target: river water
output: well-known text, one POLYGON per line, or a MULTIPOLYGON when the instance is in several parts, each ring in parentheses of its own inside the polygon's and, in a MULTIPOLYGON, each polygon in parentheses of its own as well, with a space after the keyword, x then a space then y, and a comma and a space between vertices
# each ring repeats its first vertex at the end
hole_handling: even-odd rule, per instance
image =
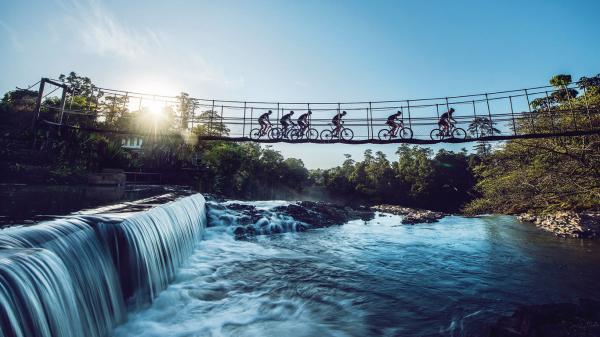
MULTIPOLYGON (((130 314, 126 323, 116 328, 113 336, 285 336, 481 336, 489 324, 510 313, 520 304, 536 304, 567 301, 571 303, 580 297, 600 299, 600 246, 597 242, 556 238, 507 216, 486 216, 474 218, 449 216, 434 224, 400 225, 401 217, 379 214, 371 221, 352 221, 344 225, 295 233, 263 235, 247 241, 234 240, 231 227, 217 221, 213 210, 213 221, 192 255, 180 270, 174 282, 156 298, 150 307, 130 314)), ((257 207, 271 208, 283 202, 256 202, 257 207)))

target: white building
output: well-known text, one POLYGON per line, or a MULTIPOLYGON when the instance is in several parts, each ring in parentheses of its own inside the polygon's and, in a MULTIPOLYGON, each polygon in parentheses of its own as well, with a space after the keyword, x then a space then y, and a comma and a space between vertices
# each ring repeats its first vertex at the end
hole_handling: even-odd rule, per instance
POLYGON ((131 137, 123 138, 122 141, 122 147, 129 150, 140 151, 143 143, 143 139, 141 137, 135 136, 129 136, 131 137))

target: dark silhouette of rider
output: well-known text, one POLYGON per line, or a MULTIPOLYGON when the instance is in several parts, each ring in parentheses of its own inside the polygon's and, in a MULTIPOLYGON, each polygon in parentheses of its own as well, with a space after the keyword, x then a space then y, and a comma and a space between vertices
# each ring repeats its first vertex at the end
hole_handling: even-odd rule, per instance
POLYGON ((449 110, 441 115, 438 122, 438 125, 442 131, 443 131, 447 134, 449 130, 451 124, 455 124, 456 122, 452 117, 454 112, 455 112, 454 108, 450 108, 449 110))
POLYGON ((260 132, 261 135, 264 135, 268 127, 272 125, 269 119, 269 117, 272 113, 272 111, 270 109, 269 111, 259 116, 258 121, 259 124, 261 125, 260 132))
POLYGON ((390 115, 387 119, 386 124, 390 126, 392 128, 390 131, 391 137, 397 137, 396 132, 396 131, 403 123, 402 118, 401 120, 402 115, 402 111, 398 109, 397 113, 390 115), (396 123, 397 120, 401 121, 399 122, 401 123, 396 123))
POLYGON ((282 116, 282 117, 280 120, 280 122, 283 127, 283 131, 286 131, 291 123, 293 126, 294 124, 291 118, 293 116, 294 112, 295 111, 290 111, 290 112, 282 116))
POLYGON ((336 135, 338 134, 342 127, 343 121, 342 122, 342 117, 346 115, 348 113, 346 111, 342 111, 342 112, 335 115, 332 120, 332 123, 335 127, 333 131, 333 134, 336 135))
POLYGON ((312 111, 309 110, 309 111, 299 116, 297 123, 300 127, 303 132, 309 125, 309 118, 312 114, 312 111))

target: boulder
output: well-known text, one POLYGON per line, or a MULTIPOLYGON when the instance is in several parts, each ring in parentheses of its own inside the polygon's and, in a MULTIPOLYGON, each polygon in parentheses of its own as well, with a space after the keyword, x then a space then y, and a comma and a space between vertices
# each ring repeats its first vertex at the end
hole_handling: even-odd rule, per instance
POLYGON ((374 212, 366 207, 359 207, 355 208, 342 206, 324 202, 301 201, 296 203, 275 207, 269 210, 259 209, 252 205, 247 204, 229 203, 225 204, 219 203, 208 203, 209 212, 213 213, 212 219, 218 220, 220 224, 237 226, 233 231, 237 239, 250 237, 261 234, 274 234, 286 231, 304 231, 310 228, 319 228, 340 225, 352 220, 369 220, 374 218, 374 212))
POLYGON ((398 215, 404 216, 402 222, 404 224, 431 223, 439 221, 441 218, 445 217, 445 213, 417 209, 395 205, 389 205, 379 205, 371 207, 371 209, 376 211, 398 215))

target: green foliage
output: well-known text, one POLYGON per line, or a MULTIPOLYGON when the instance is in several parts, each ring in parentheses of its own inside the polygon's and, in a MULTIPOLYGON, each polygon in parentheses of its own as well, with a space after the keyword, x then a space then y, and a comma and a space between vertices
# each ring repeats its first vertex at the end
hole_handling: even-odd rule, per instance
POLYGON ((284 159, 280 153, 268 147, 262 148, 257 144, 243 143, 243 144, 227 142, 208 142, 199 144, 198 149, 201 159, 201 165, 204 169, 200 180, 204 190, 219 193, 231 197, 268 198, 276 196, 280 191, 291 190, 301 191, 305 186, 310 185, 310 178, 309 173, 301 160, 292 158, 284 159))
POLYGON ((341 166, 319 172, 312 172, 314 180, 319 181, 333 194, 340 197, 349 196, 367 203, 386 203, 397 204, 449 211, 458 211, 463 204, 472 199, 471 190, 475 183, 474 177, 470 167, 471 156, 467 156, 466 151, 457 153, 441 150, 434 156, 430 149, 404 145, 397 149, 398 161, 390 162, 382 152, 376 152, 374 156, 371 150, 366 150, 362 161, 354 161, 349 155, 341 166), (321 177, 314 177, 317 173, 321 177))
POLYGON ((192 129, 192 133, 197 136, 227 136, 230 131, 222 120, 221 115, 217 112, 212 110, 208 110, 203 112, 199 115, 198 119, 200 123, 192 129))
MULTIPOLYGON (((597 208, 600 203, 600 135, 590 135, 588 136, 539 139, 520 139, 507 141, 503 146, 484 159, 475 169, 479 181, 476 186, 482 198, 472 201, 466 208, 467 212, 512 213, 531 211, 541 213, 562 210, 597 208)), ((550 83, 560 88, 559 93, 544 105, 538 105, 529 120, 518 122, 517 133, 525 133, 534 128, 538 132, 549 132, 571 128, 575 125, 597 125, 600 121, 598 114, 576 113, 559 113, 560 111, 578 107, 585 111, 585 107, 600 103, 600 93, 597 89, 600 82, 597 76, 591 79, 581 78, 580 87, 586 87, 586 94, 577 96, 578 92, 568 91, 565 86, 571 82, 570 75, 559 75, 552 78, 550 83)))

